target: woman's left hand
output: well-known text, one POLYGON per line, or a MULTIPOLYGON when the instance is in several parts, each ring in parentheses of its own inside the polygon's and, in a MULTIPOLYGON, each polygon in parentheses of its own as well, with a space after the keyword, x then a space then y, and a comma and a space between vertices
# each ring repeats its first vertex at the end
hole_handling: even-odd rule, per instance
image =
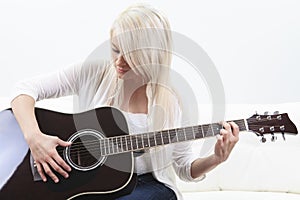
POLYGON ((214 155, 218 163, 224 162, 229 156, 233 148, 238 141, 239 139, 239 128, 236 123, 232 122, 224 122, 222 123, 223 127, 220 131, 220 135, 218 135, 216 144, 215 145, 214 155))

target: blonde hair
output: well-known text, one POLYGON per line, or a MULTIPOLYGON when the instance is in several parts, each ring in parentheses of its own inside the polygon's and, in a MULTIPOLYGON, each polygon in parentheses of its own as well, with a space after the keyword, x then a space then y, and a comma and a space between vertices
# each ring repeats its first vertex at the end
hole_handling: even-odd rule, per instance
MULTIPOLYGON (((179 109, 176 95, 171 88, 169 79, 172 54, 172 37, 169 22, 165 16, 155 9, 147 5, 142 4, 138 4, 128 8, 123 12, 119 16, 114 22, 110 32, 111 36, 115 38, 120 49, 120 52, 134 73, 139 74, 150 89, 150 93, 147 94, 148 98, 148 114, 152 115, 152 123, 157 123, 153 125, 154 129, 166 128, 165 124, 172 125, 174 120, 174 109, 179 109), (162 124, 157 124, 159 122, 165 122, 162 124)), ((113 106, 119 106, 122 100, 122 93, 115 92, 112 102, 113 106)), ((119 82, 116 87, 117 91, 121 91, 121 86, 119 82)))

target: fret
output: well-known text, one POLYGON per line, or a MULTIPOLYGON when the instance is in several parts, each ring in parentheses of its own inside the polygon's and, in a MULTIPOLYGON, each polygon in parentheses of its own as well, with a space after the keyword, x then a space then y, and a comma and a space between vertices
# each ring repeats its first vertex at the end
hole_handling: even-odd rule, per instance
POLYGON ((108 138, 108 145, 109 153, 112 154, 113 154, 113 145, 111 144, 112 142, 112 138, 108 138))
POLYGON ((170 143, 169 132, 167 129, 166 131, 162 131, 162 134, 163 144, 169 144, 170 143))
POLYGON ((178 142, 178 139, 177 134, 175 129, 171 129, 171 131, 170 129, 168 133, 170 134, 168 134, 170 138, 170 142, 173 143, 178 142))
POLYGON ((212 124, 212 127, 214 132, 214 136, 219 134, 220 132, 221 127, 222 129, 222 125, 217 123, 213 123, 215 124, 212 124))
POLYGON ((193 135, 193 139, 196 139, 195 130, 194 132, 194 127, 191 127, 193 135))
POLYGON ((186 140, 191 140, 195 139, 194 132, 193 131, 193 127, 187 127, 186 126, 185 131, 186 140))
POLYGON ((215 135, 213 127, 213 124, 210 125, 211 131, 212 136, 216 136, 215 135))
POLYGON ((239 130, 242 131, 248 130, 247 129, 246 124, 248 123, 245 123, 245 119, 241 119, 239 120, 234 120, 235 123, 239 126, 239 130))
POLYGON ((132 135, 131 137, 132 145, 132 149, 135 150, 137 149, 137 140, 136 135, 132 135))
POLYGON ((156 145, 162 145, 163 143, 162 132, 155 132, 154 135, 155 133, 155 137, 156 145))
POLYGON ((108 155, 109 153, 109 143, 108 139, 105 139, 105 154, 108 155))
MULTIPOLYGON (((222 128, 222 125, 218 123, 214 123, 212 124, 208 124, 172 129, 154 132, 145 133, 134 135, 130 135, 113 137, 102 139, 99 142, 101 152, 101 156, 120 153, 127 151, 133 151, 138 149, 142 149, 156 146, 185 141, 197 139, 214 136, 220 133, 220 129, 222 128)), ((243 118, 243 120, 239 120, 233 121, 238 124, 241 130, 246 130, 246 123, 243 118)))
POLYGON ((122 142, 123 152, 128 150, 127 145, 125 138, 125 136, 122 136, 121 138, 122 142))
POLYGON ((142 134, 144 148, 149 147, 149 141, 148 134, 142 134))
POLYGON ((137 147, 138 149, 142 149, 144 147, 143 144, 142 135, 138 134, 140 135, 136 135, 137 143, 137 147))
POLYGON ((208 137, 208 136, 212 135, 211 129, 212 131, 211 126, 212 125, 206 124, 208 125, 202 125, 202 126, 204 133, 204 137, 208 137))
POLYGON ((193 129, 195 133, 195 139, 203 138, 202 126, 198 125, 200 126, 194 126, 193 129))
POLYGON ((112 140, 113 147, 113 151, 114 153, 118 153, 117 142, 116 141, 116 137, 113 137, 112 140))
POLYGON ((151 131, 149 134, 148 132, 149 142, 150 147, 156 146, 156 141, 154 135, 153 131, 152 133, 151 131))
POLYGON ((125 136, 126 140, 125 138, 127 146, 128 150, 128 151, 132 150, 132 145, 131 138, 128 134, 128 136, 125 136))
POLYGON ((181 129, 177 129, 176 134, 178 139, 178 143, 180 141, 186 141, 185 132, 184 134, 184 129, 179 128, 181 129))
POLYGON ((100 140, 100 144, 101 148, 100 146, 101 152, 101 156, 104 156, 105 154, 105 145, 104 141, 105 143, 104 139, 102 139, 100 140))
POLYGON ((109 150, 110 154, 113 154, 114 153, 113 148, 113 142, 112 138, 109 138, 109 150))
POLYGON ((204 130, 202 125, 200 126, 201 128, 202 138, 205 138, 204 134, 205 134, 204 130))
POLYGON ((109 137, 108 139, 107 137, 107 153, 110 154, 112 153, 112 151, 110 143, 111 142, 109 137))
POLYGON ((121 142, 121 137, 117 137, 117 142, 118 152, 123 152, 123 150, 121 142))
POLYGON ((214 136, 213 127, 212 129, 212 124, 209 124, 209 128, 207 134, 205 136, 207 137, 214 136))

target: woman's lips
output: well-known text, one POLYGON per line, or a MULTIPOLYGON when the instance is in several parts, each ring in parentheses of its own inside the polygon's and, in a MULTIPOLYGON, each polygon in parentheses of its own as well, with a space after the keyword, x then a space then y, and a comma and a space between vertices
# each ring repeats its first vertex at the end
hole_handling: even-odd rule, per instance
POLYGON ((122 68, 118 67, 117 67, 117 71, 120 73, 125 73, 129 70, 127 69, 122 68))

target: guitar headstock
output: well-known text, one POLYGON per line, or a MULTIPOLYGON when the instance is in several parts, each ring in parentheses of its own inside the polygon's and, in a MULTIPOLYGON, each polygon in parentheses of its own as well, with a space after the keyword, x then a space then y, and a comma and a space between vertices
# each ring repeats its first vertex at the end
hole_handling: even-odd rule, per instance
POLYGON ((280 113, 276 112, 272 115, 268 115, 266 112, 264 115, 255 114, 249 118, 247 120, 248 125, 248 129, 256 133, 256 135, 261 136, 262 136, 262 142, 265 142, 266 140, 264 136, 266 134, 271 134, 272 136, 271 141, 275 141, 277 136, 273 135, 280 132, 285 140, 284 134, 286 133, 291 134, 296 134, 298 133, 297 129, 295 125, 289 118, 288 114, 286 113, 278 114, 280 113))

